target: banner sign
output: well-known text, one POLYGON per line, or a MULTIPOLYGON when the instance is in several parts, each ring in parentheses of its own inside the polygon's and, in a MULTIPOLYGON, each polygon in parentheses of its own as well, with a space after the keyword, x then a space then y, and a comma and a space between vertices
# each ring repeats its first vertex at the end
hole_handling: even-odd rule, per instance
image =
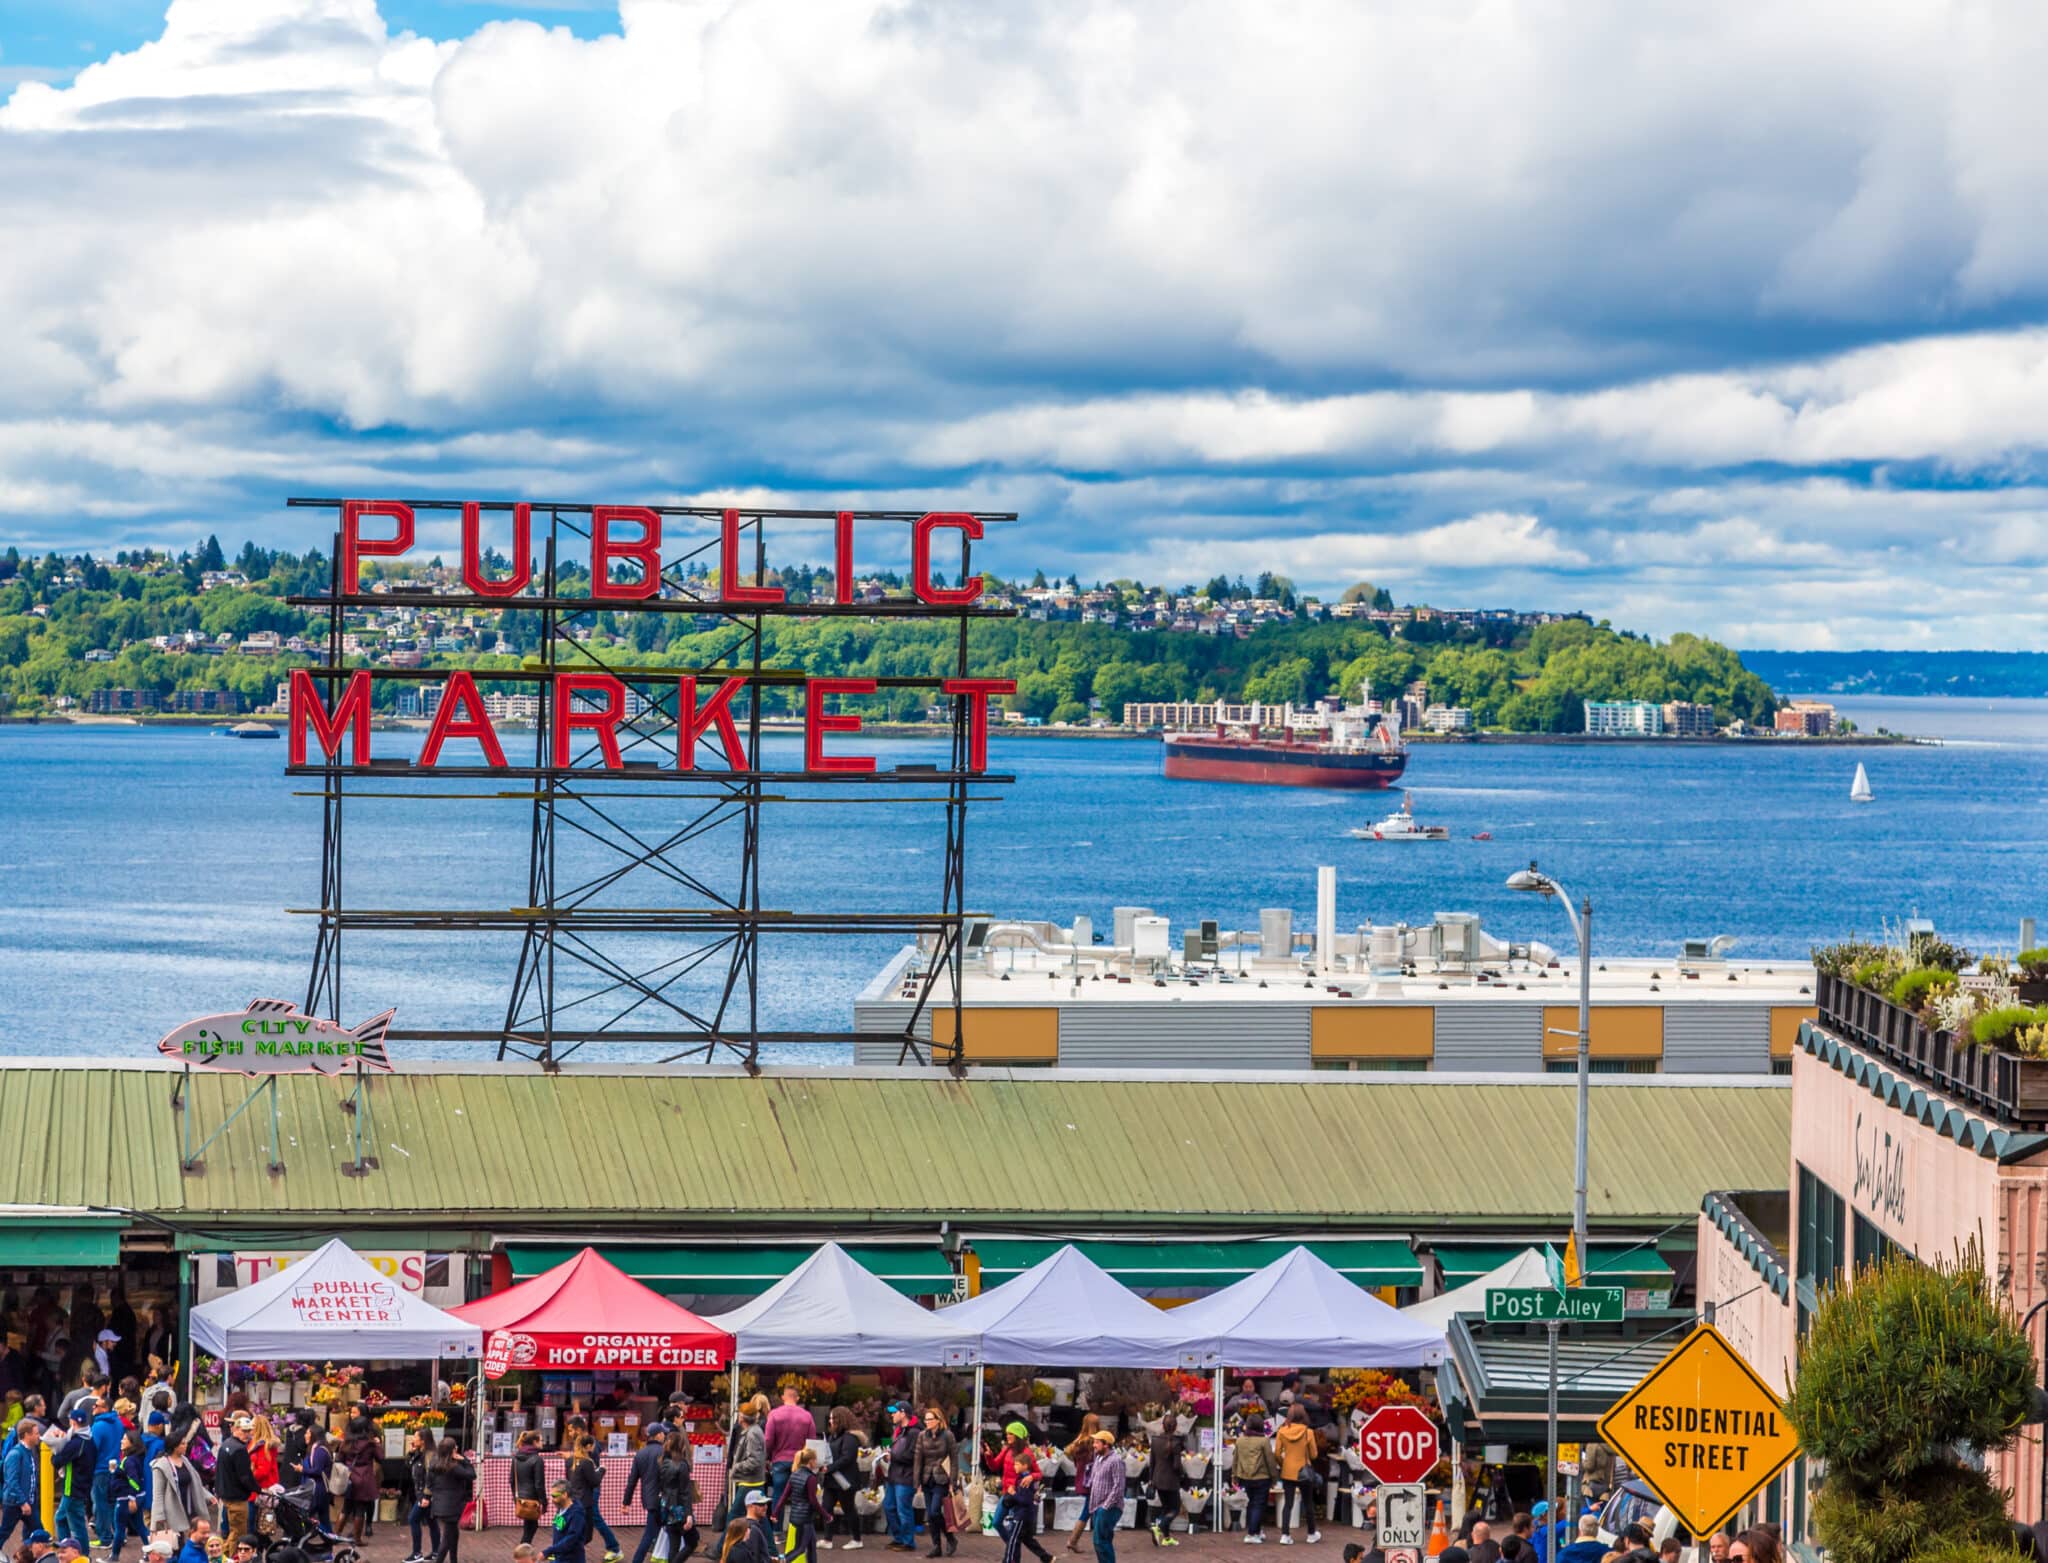
POLYGON ((304 1015, 290 1000, 254 999, 241 1011, 211 1015, 178 1026, 158 1042, 159 1052, 188 1065, 222 1070, 250 1076, 304 1072, 338 1074, 361 1065, 389 1073, 392 1067, 383 1042, 395 1012, 388 1010, 351 1029, 320 1017, 304 1015))

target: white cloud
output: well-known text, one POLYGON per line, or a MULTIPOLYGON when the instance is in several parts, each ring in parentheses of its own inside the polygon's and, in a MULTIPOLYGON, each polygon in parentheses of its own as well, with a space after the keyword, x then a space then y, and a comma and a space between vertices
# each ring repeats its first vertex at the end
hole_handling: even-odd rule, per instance
POLYGON ((978 503, 1028 514, 996 559, 1163 576, 1277 568, 1315 585, 1368 573, 1420 594, 1579 605, 1646 629, 1963 638, 2048 643, 2048 629, 1997 600, 2042 567, 2048 299, 2048 34, 2003 0, 1935 0, 1877 11, 1842 0, 1652 13, 1622 0, 1429 8, 1348 0, 1048 0, 1030 7, 940 6, 924 0, 625 0, 616 37, 503 21, 447 41, 391 32, 371 0, 173 0, 160 38, 57 82, 21 82, 0 111, 0 532, 38 541, 182 536, 202 523, 304 542, 283 493, 353 486, 657 496, 782 493, 795 502, 978 503), (1946 577, 1900 598, 1896 575, 1932 558, 1946 577))

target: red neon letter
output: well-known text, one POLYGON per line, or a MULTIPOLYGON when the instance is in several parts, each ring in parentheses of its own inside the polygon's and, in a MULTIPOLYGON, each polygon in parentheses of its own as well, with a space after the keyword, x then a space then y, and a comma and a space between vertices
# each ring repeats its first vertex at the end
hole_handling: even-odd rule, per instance
POLYGON ((848 605, 854 601, 853 524, 854 518, 851 512, 838 512, 835 519, 835 593, 837 602, 848 605))
POLYGON ((353 671, 331 717, 310 672, 296 668, 290 673, 288 761, 291 766, 305 765, 307 754, 306 730, 309 724, 324 754, 331 760, 338 756, 344 723, 349 727, 352 741, 351 763, 360 767, 370 763, 371 674, 366 670, 353 671))
POLYGON ((749 771, 747 756, 730 709, 731 698, 744 686, 744 679, 728 677, 701 707, 697 704, 695 677, 684 675, 679 678, 677 761, 679 770, 695 770, 695 744, 708 728, 715 726, 732 772, 749 771))
POLYGON ((810 679, 806 681, 805 742, 805 770, 811 772, 870 773, 877 767, 873 756, 826 756, 823 751, 823 738, 830 733, 852 733, 861 730, 862 719, 854 713, 827 713, 824 708, 824 701, 832 695, 873 693, 877 687, 874 679, 810 679))
POLYGON ((655 596, 659 588, 661 524, 658 512, 642 507, 618 506, 596 506, 592 513, 592 597, 637 600, 655 596), (642 568, 638 581, 613 582, 610 578, 610 563, 615 559, 637 560, 642 568), (636 522, 643 530, 638 541, 620 542, 609 537, 609 524, 618 521, 636 522))
POLYGON ((729 508, 722 515, 720 595, 724 601, 744 603, 781 603, 786 599, 782 588, 762 585, 746 586, 740 585, 739 546, 739 511, 729 508))
POLYGON ((341 588, 344 594, 355 594, 360 588, 360 559, 365 556, 395 557, 406 553, 413 545, 415 530, 414 512, 410 506, 399 502, 350 500, 343 503, 341 559, 341 588), (360 519, 367 515, 388 517, 396 522, 395 535, 388 539, 365 538, 360 535, 360 519))
POLYGON ((444 741, 450 738, 473 738, 481 745, 486 762, 493 768, 503 768, 507 762, 473 677, 468 671, 456 670, 449 674, 421 753, 420 766, 436 767, 444 741))
POLYGON ((502 579, 493 579, 484 573, 480 540, 481 506, 474 502, 464 502, 462 509, 462 578, 468 589, 479 596, 490 598, 505 598, 517 595, 530 585, 532 577, 530 541, 530 504, 518 503, 513 506, 512 574, 502 579))
POLYGON ((969 513, 935 513, 924 514, 914 525, 913 539, 912 582, 916 597, 933 605, 958 606, 973 603, 983 592, 983 578, 978 574, 958 588, 943 588, 932 583, 930 568, 930 533, 941 527, 958 528, 970 539, 980 539, 984 533, 982 523, 969 513))
POLYGON ((607 769, 620 769, 623 763, 615 731, 625 715, 625 686, 616 676, 602 673, 566 673, 557 675, 554 686, 553 733, 553 760, 556 767, 570 767, 572 733, 580 729, 595 732, 607 769), (598 709, 577 710, 574 696, 582 690, 602 694, 604 703, 598 709))
POLYGON ((987 770, 988 723, 988 704, 990 695, 1014 693, 1017 687, 1014 680, 998 679, 949 679, 942 682, 942 688, 946 694, 968 697, 970 728, 969 770, 978 773, 987 770))

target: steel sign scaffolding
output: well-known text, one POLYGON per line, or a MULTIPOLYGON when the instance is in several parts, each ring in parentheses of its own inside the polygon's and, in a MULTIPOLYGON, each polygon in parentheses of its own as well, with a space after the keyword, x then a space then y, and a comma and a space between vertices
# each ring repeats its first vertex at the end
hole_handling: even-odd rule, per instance
MULTIPOLYGON (((928 1061, 915 1031, 941 971, 951 969, 952 1041, 930 1050, 958 1071, 964 1059, 959 997, 966 931, 965 844, 969 804, 997 796, 976 788, 1014 780, 973 766, 986 750, 973 695, 951 694, 949 763, 857 771, 765 767, 762 692, 808 681, 805 672, 767 665, 764 628, 771 617, 939 618, 955 622, 950 675, 877 677, 878 689, 932 689, 968 680, 969 625, 978 618, 1012 617, 1013 610, 919 597, 866 602, 774 602, 730 579, 734 532, 748 543, 755 583, 767 573, 767 522, 833 522, 840 530, 840 574, 850 556, 850 526, 916 526, 919 551, 930 538, 928 513, 643 506, 635 513, 720 525, 711 538, 660 560, 652 596, 565 595, 562 568, 575 538, 590 548, 594 571, 607 567, 592 504, 530 502, 535 578, 517 595, 424 591, 367 593, 355 577, 355 540, 336 530, 330 590, 287 600, 325 614, 325 657, 308 672, 332 710, 369 659, 346 648, 348 614, 392 605, 535 615, 540 641, 516 669, 471 669, 480 683, 532 687, 537 698, 531 764, 416 764, 323 745, 286 771, 317 780, 322 807, 319 903, 304 1013, 342 1015, 345 936, 386 931, 496 931, 518 936, 501 1027, 482 1029, 392 1028, 391 1041, 496 1043, 498 1058, 525 1058, 552 1069, 588 1042, 634 1042, 666 1048, 663 1061, 737 1062, 757 1072, 763 1043, 845 1043, 852 1033, 762 1028, 763 935, 915 935, 928 950, 915 1010, 903 1029, 902 1060, 928 1061), (498 908, 401 908, 364 901, 343 865, 353 799, 413 797, 519 800, 530 804, 524 903, 498 908), (851 802, 927 805, 944 815, 937 906, 881 912, 762 904, 762 835, 775 810, 851 802), (722 644, 696 667, 625 662, 587 642, 597 615, 685 614, 726 633, 722 644), (747 767, 701 769, 679 764, 678 743, 694 745, 679 678, 740 679, 745 692, 732 700, 747 767), (619 753, 599 767, 600 740, 555 708, 561 674, 609 674, 646 702, 632 726, 601 734, 619 753), (678 807, 654 828, 627 818, 627 800, 655 798, 678 807), (707 597, 690 567, 724 547, 718 597, 707 597), (424 777, 440 783, 527 782, 527 787, 416 788, 424 777), (562 850, 569 841, 602 859, 595 873, 562 850), (684 984, 693 974, 708 991, 700 998, 684 984)), ((970 580, 972 538, 1013 513, 958 512, 960 582, 970 580)), ((514 502, 378 501, 419 511, 464 511, 466 530, 514 502)), ((448 680, 453 668, 376 666, 377 680, 448 680)), ((342 498, 291 498, 289 506, 343 510, 342 498)))

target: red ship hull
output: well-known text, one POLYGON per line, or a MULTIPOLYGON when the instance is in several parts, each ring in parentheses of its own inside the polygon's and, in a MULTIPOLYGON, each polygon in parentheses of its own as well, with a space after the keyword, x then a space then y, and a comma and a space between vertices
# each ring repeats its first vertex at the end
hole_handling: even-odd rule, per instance
POLYGON ((1164 743, 1163 774, 1169 778, 1359 790, 1383 790, 1397 783, 1405 770, 1406 751, 1335 752, 1310 745, 1278 745, 1226 739, 1174 737, 1164 743))

